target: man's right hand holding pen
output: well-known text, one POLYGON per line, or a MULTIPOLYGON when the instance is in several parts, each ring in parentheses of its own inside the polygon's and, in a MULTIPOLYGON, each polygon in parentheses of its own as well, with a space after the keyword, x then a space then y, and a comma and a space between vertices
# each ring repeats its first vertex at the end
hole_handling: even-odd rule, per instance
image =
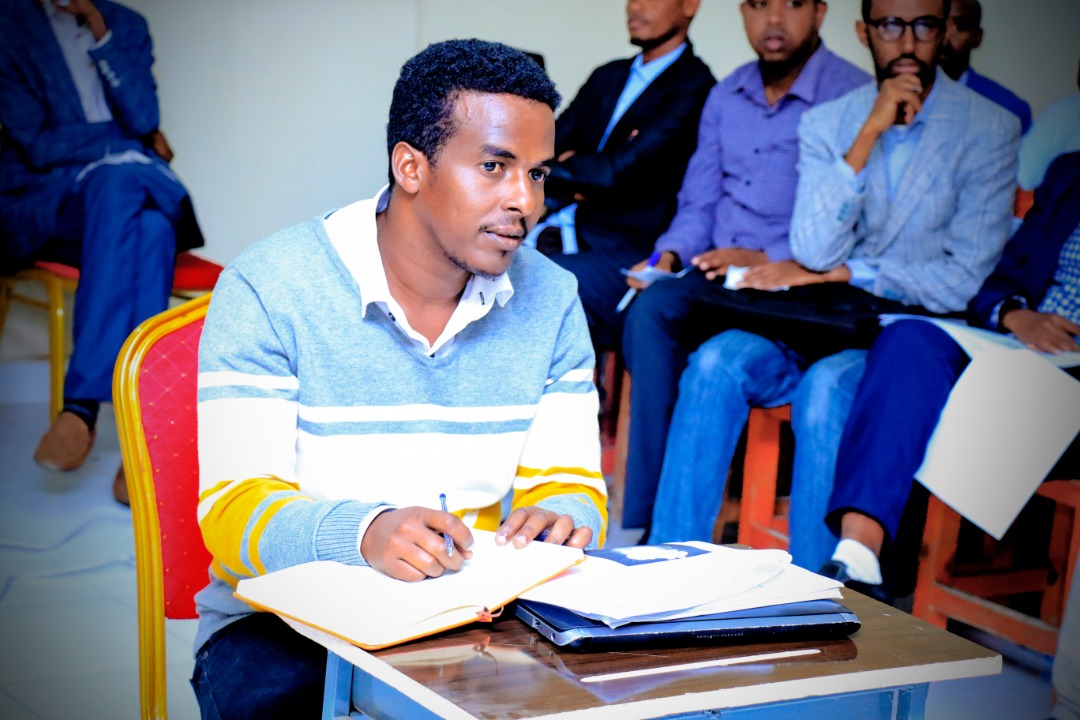
POLYGON ((446 571, 457 571, 472 555, 473 537, 469 527, 453 513, 422 507, 406 507, 382 512, 371 522, 361 540, 361 554, 371 567, 391 577, 411 582, 442 575, 446 571), (447 552, 446 535, 451 539, 458 551, 451 554, 447 552))

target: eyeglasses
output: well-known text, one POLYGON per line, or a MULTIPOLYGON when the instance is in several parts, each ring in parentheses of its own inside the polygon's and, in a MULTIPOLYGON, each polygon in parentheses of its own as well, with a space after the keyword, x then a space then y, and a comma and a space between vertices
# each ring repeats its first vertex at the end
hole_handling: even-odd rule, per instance
MULTIPOLYGON (((743 4, 749 9, 757 11, 764 10, 770 5, 769 0, 744 0, 743 4)), ((797 9, 819 0, 785 0, 783 4, 785 8, 789 10, 793 9, 797 9)))
POLYGON ((946 24, 942 18, 934 16, 922 16, 909 21, 896 17, 891 16, 866 22, 874 27, 879 38, 885 42, 895 42, 901 39, 905 32, 910 27, 916 40, 923 43, 933 42, 938 38, 946 24))

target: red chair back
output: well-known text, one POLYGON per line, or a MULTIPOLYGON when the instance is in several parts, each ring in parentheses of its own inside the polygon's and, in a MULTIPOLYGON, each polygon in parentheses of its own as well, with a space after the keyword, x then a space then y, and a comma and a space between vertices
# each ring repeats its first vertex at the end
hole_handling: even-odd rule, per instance
POLYGON ((119 355, 114 376, 114 404, 130 498, 135 539, 138 598, 141 706, 143 718, 167 718, 165 687, 165 618, 183 619, 196 618, 194 595, 207 584, 210 555, 204 546, 197 519, 199 476, 197 444, 197 395, 198 347, 210 295, 203 296, 146 320, 129 337, 119 355))

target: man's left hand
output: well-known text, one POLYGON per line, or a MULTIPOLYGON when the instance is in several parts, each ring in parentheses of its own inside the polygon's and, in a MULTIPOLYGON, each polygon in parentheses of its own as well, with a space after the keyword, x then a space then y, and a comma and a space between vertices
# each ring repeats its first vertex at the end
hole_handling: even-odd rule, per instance
POLYGON ((547 536, 543 542, 580 548, 585 548, 592 539, 592 529, 587 527, 574 527, 573 519, 568 515, 558 515, 554 512, 533 506, 514 509, 497 532, 496 543, 503 546, 510 539, 515 547, 522 548, 546 530, 547 536))
POLYGON ((764 290, 772 290, 784 287, 791 287, 828 282, 848 282, 851 276, 847 267, 843 265, 823 273, 811 272, 791 259, 752 267, 745 273, 737 287, 764 290))
POLYGON ((95 39, 99 41, 103 38, 108 29, 103 17, 91 0, 70 0, 67 6, 61 7, 53 4, 58 11, 73 15, 82 20, 91 31, 95 39))
POLYGON ((174 154, 172 149, 163 133, 159 129, 150 134, 147 143, 156 154, 167 164, 172 162, 174 154))

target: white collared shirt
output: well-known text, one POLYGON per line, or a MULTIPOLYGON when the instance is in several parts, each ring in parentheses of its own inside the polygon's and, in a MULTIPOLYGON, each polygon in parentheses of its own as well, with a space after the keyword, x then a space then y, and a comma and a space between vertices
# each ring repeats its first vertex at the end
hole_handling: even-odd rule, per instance
POLYGON ((108 122, 113 120, 113 116, 106 100, 101 79, 89 51, 105 45, 111 38, 111 30, 99 41, 95 41, 92 31, 85 25, 80 25, 74 15, 57 10, 50 0, 45 0, 43 6, 77 91, 87 122, 92 123, 108 122))
POLYGON ((331 242, 360 287, 364 306, 361 310, 362 316, 367 314, 369 306, 374 305, 387 315, 406 336, 429 356, 450 348, 456 335, 471 323, 484 317, 496 301, 502 306, 513 296, 513 287, 506 272, 492 280, 474 274, 469 280, 455 310, 443 331, 433 344, 411 326, 403 309, 390 293, 378 243, 375 216, 386 209, 390 195, 388 187, 383 187, 374 199, 356 202, 333 212, 323 218, 324 227, 331 242))

